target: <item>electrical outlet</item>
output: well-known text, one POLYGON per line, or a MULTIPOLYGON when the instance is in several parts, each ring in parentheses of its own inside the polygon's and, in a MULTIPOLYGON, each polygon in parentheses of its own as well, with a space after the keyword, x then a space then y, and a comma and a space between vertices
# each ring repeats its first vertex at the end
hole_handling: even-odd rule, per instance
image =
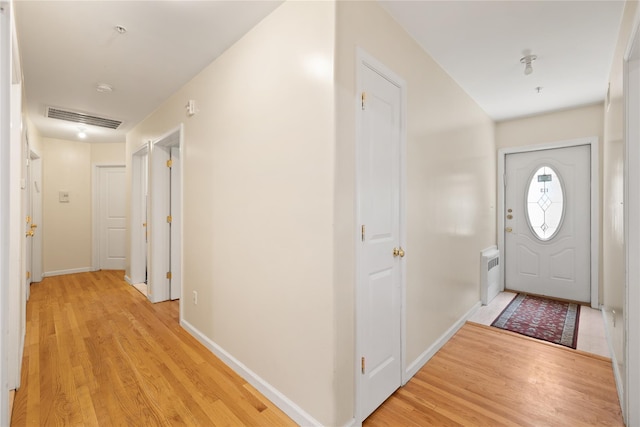
POLYGON ((198 301, 198 295, 197 291, 193 291, 193 301, 194 305, 197 305, 198 301))

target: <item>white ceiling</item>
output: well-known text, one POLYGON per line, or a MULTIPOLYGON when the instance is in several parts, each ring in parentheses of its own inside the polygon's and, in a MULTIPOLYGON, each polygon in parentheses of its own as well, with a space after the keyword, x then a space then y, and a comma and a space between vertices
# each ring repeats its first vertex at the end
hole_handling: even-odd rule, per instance
POLYGON ((88 142, 123 142, 128 131, 156 109, 159 105, 252 28, 279 5, 282 1, 19 1, 14 0, 18 40, 22 63, 28 111, 35 125, 43 136, 72 140, 77 140, 78 124, 45 117, 46 106, 50 106, 122 120, 122 124, 116 131, 87 125, 88 142), (95 87, 100 83, 108 83, 115 89, 110 93, 99 93, 95 87), (119 34, 115 28, 116 24, 127 28, 126 34, 119 34))
MULTIPOLYGON (((122 120, 123 124, 115 131, 86 125, 89 142, 124 141, 127 132, 279 5, 280 1, 14 1, 29 116, 43 136, 75 140, 79 124, 44 117, 46 108, 50 106, 122 120), (98 93, 95 88, 100 82, 114 86, 113 93, 98 93), (124 26, 128 32, 119 35, 116 25, 124 26)), ((620 1, 476 1, 382 1, 383 6, 494 120, 500 120, 603 101, 605 95, 608 76, 624 3, 620 1), (525 77, 520 59, 527 48, 537 55, 533 74, 525 77), (539 95, 533 88, 543 87, 539 95)))
POLYGON ((461 87, 496 121, 589 104, 605 100, 608 78, 625 1, 608 0, 602 1, 539 1, 477 1, 382 1, 383 5, 394 17, 461 87), (520 61, 527 49, 538 58, 533 63, 533 73, 527 76, 520 61), (543 88, 539 94, 536 90, 537 86, 543 88))

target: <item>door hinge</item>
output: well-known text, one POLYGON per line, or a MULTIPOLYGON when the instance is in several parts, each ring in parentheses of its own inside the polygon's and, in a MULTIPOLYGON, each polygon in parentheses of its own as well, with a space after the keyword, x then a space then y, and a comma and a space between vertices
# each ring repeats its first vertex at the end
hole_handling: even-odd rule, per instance
POLYGON ((365 239, 365 225, 362 225, 361 228, 361 239, 364 243, 365 239))
POLYGON ((26 273, 26 278, 27 280, 31 278, 31 274, 28 270, 26 273))
POLYGON ((172 221, 172 216, 170 215, 168 216, 167 217, 167 223, 171 223, 172 221))
POLYGON ((167 272, 166 274, 166 278, 169 279, 173 278, 172 277, 172 273, 171 272, 167 272))
POLYGON ((361 97, 361 104, 362 110, 365 110, 366 93, 367 92, 362 92, 361 97))
POLYGON ((361 357, 361 373, 364 374, 365 374, 365 357, 363 357, 365 356, 361 357))
POLYGON ((27 224, 31 222, 31 216, 26 216, 26 222, 27 224))
POLYGON ((168 161, 167 159, 166 166, 169 168, 171 168, 173 163, 172 159, 169 159, 168 161))

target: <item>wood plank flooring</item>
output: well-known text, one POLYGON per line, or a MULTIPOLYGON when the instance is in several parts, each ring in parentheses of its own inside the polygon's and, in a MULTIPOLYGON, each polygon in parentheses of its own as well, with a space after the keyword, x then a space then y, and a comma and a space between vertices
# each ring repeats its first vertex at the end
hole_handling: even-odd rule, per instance
POLYGON ((101 271, 48 278, 31 286, 31 297, 27 306, 27 331, 20 389, 16 392, 11 426, 40 426, 59 425, 90 426, 157 426, 166 425, 217 426, 295 426, 294 422, 251 386, 238 376, 178 325, 179 302, 151 304, 136 290, 122 281, 123 271, 101 271))
MULTIPOLYGON (((143 426, 178 425, 201 426, 294 426, 294 422, 225 365, 178 325, 178 302, 151 304, 136 290, 122 281, 122 271, 103 271, 48 278, 31 286, 31 297, 27 307, 27 331, 21 386, 15 396, 11 426, 143 426)), ((467 323, 406 386, 399 390, 365 421, 365 427, 400 426, 623 426, 610 361, 481 325, 467 323)))
POLYGON ((609 359, 545 343, 505 331, 468 322, 406 385, 395 393, 365 421, 364 427, 396 426, 624 426, 609 359))

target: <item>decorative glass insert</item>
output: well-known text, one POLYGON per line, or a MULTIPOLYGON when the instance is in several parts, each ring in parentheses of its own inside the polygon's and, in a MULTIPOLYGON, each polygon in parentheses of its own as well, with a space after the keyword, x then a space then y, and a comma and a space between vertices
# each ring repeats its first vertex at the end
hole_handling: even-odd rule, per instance
POLYGON ((549 166, 543 166, 537 170, 530 180, 527 196, 527 218, 530 226, 534 233, 539 239, 544 241, 549 240, 556 234, 560 227, 564 214, 564 191, 563 186, 555 170, 549 166))

